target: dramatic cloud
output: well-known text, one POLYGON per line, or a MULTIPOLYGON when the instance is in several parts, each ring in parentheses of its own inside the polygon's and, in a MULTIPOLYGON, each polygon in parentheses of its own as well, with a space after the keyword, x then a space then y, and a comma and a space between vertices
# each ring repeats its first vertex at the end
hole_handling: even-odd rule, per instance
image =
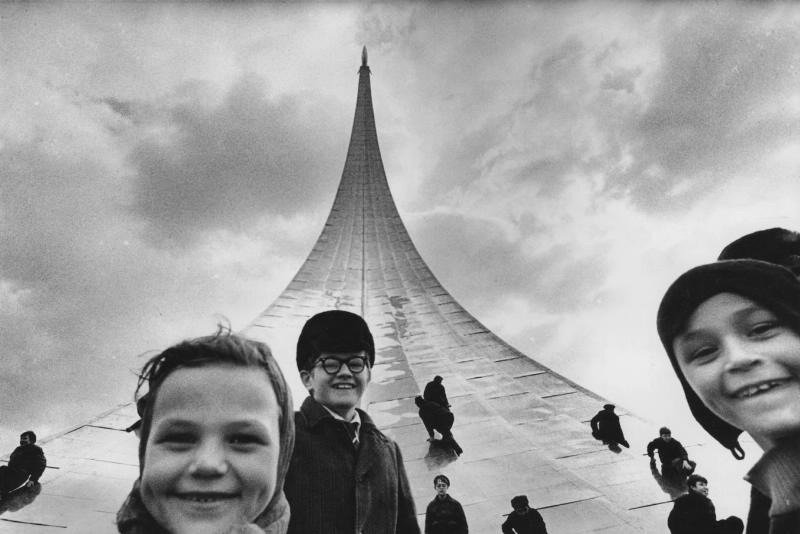
POLYGON ((197 87, 184 91, 181 100, 165 108, 150 111, 150 119, 160 120, 138 125, 141 130, 155 132, 132 149, 131 162, 137 174, 133 210, 147 222, 149 235, 164 246, 176 246, 200 237, 210 230, 222 229, 243 232, 262 216, 278 214, 286 216, 299 211, 324 209, 336 191, 336 173, 331 171, 342 165, 346 144, 335 128, 320 128, 319 125, 343 123, 343 113, 329 114, 330 103, 311 98, 282 97, 273 103, 265 98, 266 84, 260 78, 248 76, 236 82, 219 104, 206 105, 205 88, 197 87))

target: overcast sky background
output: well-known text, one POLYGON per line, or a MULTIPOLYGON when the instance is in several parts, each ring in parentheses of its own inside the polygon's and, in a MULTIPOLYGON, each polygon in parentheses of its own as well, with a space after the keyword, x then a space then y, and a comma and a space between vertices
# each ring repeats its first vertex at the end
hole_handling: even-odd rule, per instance
POLYGON ((142 354, 191 336, 209 333, 223 316, 242 329, 282 291, 308 254, 327 216, 344 162, 354 111, 361 46, 368 46, 376 120, 386 172, 398 207, 421 254, 446 288, 479 320, 532 357, 640 415, 690 434, 684 401, 655 333, 655 311, 665 288, 683 270, 714 258, 725 244, 744 233, 776 225, 800 230, 800 6, 790 4, 589 2, 575 3, 311 5, 121 4, 2 4, 0 15, 0 451, 11 450, 20 431, 32 426, 43 437, 131 399, 142 354))

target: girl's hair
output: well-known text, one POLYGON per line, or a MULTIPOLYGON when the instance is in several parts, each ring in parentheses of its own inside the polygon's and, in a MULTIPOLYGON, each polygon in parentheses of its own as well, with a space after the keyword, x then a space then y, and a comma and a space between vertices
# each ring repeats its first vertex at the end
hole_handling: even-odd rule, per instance
POLYGON ((679 366, 673 348, 674 339, 684 332, 693 313, 703 302, 720 293, 734 293, 749 299, 773 313, 789 328, 800 336, 800 282, 790 270, 779 265, 755 260, 727 260, 699 266, 684 273, 670 286, 663 298, 658 311, 657 324, 659 336, 682 386, 691 411, 698 423, 738 459, 744 458, 744 452, 737 440, 742 430, 721 419, 703 403, 688 383, 679 366))
POLYGON ((232 333, 228 328, 220 325, 214 335, 187 340, 168 348, 145 363, 139 376, 136 390, 137 404, 142 420, 139 448, 140 476, 144 468, 145 451, 152 424, 153 410, 157 401, 159 390, 165 379, 174 371, 183 368, 194 368, 219 365, 260 368, 265 372, 272 386, 280 409, 279 422, 280 439, 278 468, 275 493, 265 509, 268 512, 285 499, 282 489, 289 466, 294 446, 294 425, 293 406, 290 391, 278 364, 267 345, 232 333), (144 395, 139 394, 146 383, 149 390, 144 395))

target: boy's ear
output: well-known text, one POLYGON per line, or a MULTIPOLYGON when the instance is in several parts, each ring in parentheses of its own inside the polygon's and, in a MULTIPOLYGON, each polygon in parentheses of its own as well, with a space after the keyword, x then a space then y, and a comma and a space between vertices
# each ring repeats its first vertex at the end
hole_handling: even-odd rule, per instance
POLYGON ((300 370, 300 376, 301 380, 305 388, 311 393, 313 390, 311 371, 305 370, 300 370))

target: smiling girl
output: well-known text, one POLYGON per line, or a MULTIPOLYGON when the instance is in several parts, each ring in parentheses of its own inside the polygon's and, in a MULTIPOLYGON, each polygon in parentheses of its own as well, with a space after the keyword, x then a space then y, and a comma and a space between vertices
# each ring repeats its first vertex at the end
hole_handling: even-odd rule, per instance
MULTIPOLYGON (((748 432, 765 453, 746 477, 757 490, 771 500, 769 511, 769 533, 776 534, 800 532, 800 282, 791 271, 779 265, 753 260, 729 260, 696 267, 680 276, 666 292, 658 312, 659 335, 683 388, 693 415, 704 428, 737 458, 745 456, 737 440, 742 431, 748 432)), ((752 507, 748 522, 748 533, 767 531, 752 507)))
POLYGON ((290 394, 279 368, 266 345, 220 331, 217 335, 183 342, 154 357, 144 366, 137 390, 146 382, 149 386, 143 415, 139 451, 140 479, 118 516, 118 530, 124 533, 216 534, 251 531, 283 534, 288 526, 289 508, 283 493, 283 483, 289 466, 294 440, 294 427, 290 394))

